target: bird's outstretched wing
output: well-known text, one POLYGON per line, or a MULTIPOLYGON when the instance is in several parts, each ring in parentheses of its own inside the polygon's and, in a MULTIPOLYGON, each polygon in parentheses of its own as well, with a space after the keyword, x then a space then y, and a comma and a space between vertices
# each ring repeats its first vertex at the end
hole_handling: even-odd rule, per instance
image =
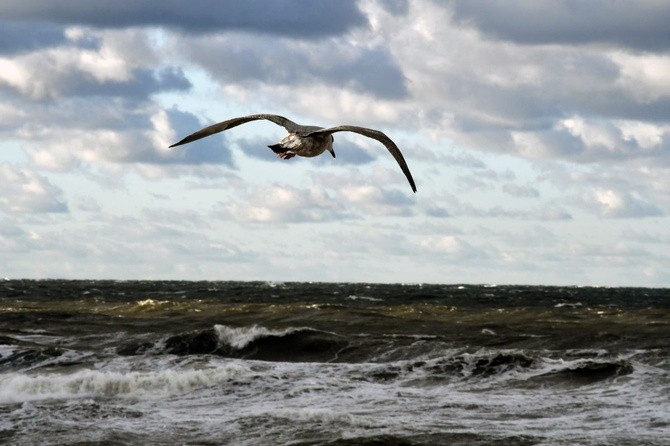
POLYGON ((284 127, 289 132, 294 132, 303 130, 303 126, 299 125, 288 119, 279 115, 265 114, 255 114, 246 116, 238 117, 214 124, 197 131, 192 134, 187 136, 180 141, 170 146, 170 147, 174 147, 192 142, 197 140, 238 126, 247 122, 264 119, 284 127))
POLYGON ((376 140, 382 143, 388 150, 397 162, 410 184, 414 193, 417 190, 412 176, 405 160, 401 152, 395 143, 387 136, 383 132, 369 128, 347 125, 341 125, 334 127, 321 129, 310 132, 303 136, 307 136, 321 134, 330 134, 343 131, 348 131, 360 134, 376 140))

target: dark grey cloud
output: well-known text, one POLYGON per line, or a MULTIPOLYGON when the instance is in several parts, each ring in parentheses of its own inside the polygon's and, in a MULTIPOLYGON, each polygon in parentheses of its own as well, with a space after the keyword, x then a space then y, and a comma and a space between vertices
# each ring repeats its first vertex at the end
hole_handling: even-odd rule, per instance
MULTIPOLYGON (((219 134, 191 143, 188 145, 176 147, 164 157, 157 157, 154 149, 141 152, 144 159, 136 159, 145 162, 162 164, 222 164, 230 167, 234 167, 234 163, 231 151, 228 149, 228 145, 225 135, 219 134)), ((173 108, 167 111, 169 121, 172 128, 177 135, 178 140, 187 135, 205 126, 193 114, 173 108)))
POLYGON ((5 55, 12 55, 23 52, 30 51, 46 47, 56 46, 65 42, 66 40, 64 32, 61 26, 52 23, 44 22, 14 22, 6 20, 0 20, 0 54, 5 55))
POLYGON ((250 157, 266 161, 276 161, 276 155, 267 146, 276 142, 272 137, 256 137, 254 138, 241 138, 236 140, 236 144, 242 151, 246 155, 250 157))
POLYGON ((670 22, 670 9, 666 0, 642 0, 631 2, 604 0, 577 1, 567 0, 514 0, 502 2, 483 0, 454 0, 452 4, 455 21, 475 26, 485 34, 495 37, 523 44, 581 44, 600 43, 643 50, 666 50, 670 48, 670 32, 668 26, 670 22))
MULTIPOLYGON (((336 164, 345 164, 362 165, 370 163, 375 160, 379 156, 388 156, 388 153, 383 145, 379 144, 378 147, 378 154, 372 155, 357 144, 347 139, 339 134, 334 134, 334 140, 333 147, 336 154, 336 164)), ((318 159, 319 162, 325 164, 332 164, 335 160, 329 155, 327 156, 323 156, 318 159)), ((373 143, 376 145, 378 144, 375 140, 373 143)))
POLYGON ((277 0, 269 2, 262 0, 191 0, 186 2, 179 0, 119 0, 103 3, 87 0, 61 0, 57 1, 29 0, 3 0, 0 4, 0 16, 6 20, 41 21, 70 25, 74 24, 105 28, 120 28, 136 26, 160 26, 180 29, 195 33, 210 33, 233 29, 297 37, 321 37, 341 34, 354 27, 365 25, 367 21, 353 0, 332 1, 328 0, 277 0))
POLYGON ((395 99, 399 99, 407 95, 404 76, 400 68, 386 49, 374 48, 365 50, 353 62, 340 64, 326 69, 315 69, 312 75, 335 85, 342 84, 350 86, 359 91, 369 93, 381 97, 395 99))
MULTIPOLYGON (((614 84, 620 75, 619 68, 610 60, 600 55, 583 54, 577 51, 565 51, 556 53, 538 54, 532 63, 544 78, 542 82, 534 83, 530 82, 503 86, 485 81, 481 75, 473 75, 469 72, 451 76, 445 86, 447 95, 453 100, 467 102, 474 111, 486 110, 507 118, 522 120, 526 127, 553 125, 554 116, 569 115, 577 111, 622 118, 630 114, 628 109, 633 99, 621 95, 614 84)), ((467 130, 492 129, 496 124, 489 121, 472 120, 465 114, 455 118, 467 130)))
POLYGON ((189 90, 192 85, 183 72, 181 68, 168 67, 156 70, 146 69, 134 69, 129 80, 106 80, 102 82, 87 73, 73 70, 58 76, 52 77, 53 87, 59 96, 75 97, 79 96, 98 97, 111 97, 126 98, 134 100, 147 100, 150 95, 160 92, 189 90))
POLYGON ((19 115, 13 119, 0 120, 0 131, 9 134, 20 132, 30 139, 34 135, 47 128, 71 129, 85 131, 92 131, 100 129, 107 129, 115 132, 132 131, 141 131, 151 127, 150 117, 142 107, 145 103, 138 104, 127 100, 105 100, 83 96, 79 96, 71 98, 64 98, 54 103, 46 103, 21 101, 17 99, 5 102, 22 111, 24 115, 19 115), (32 116, 30 120, 24 119, 25 115, 32 116))
POLYGON ((250 39, 243 35, 236 34, 218 38, 199 39, 188 43, 182 49, 186 56, 209 71, 215 78, 225 83, 248 83, 258 82, 279 85, 307 85, 319 83, 348 88, 359 92, 390 99, 399 99, 408 95, 403 72, 386 48, 360 48, 352 53, 350 46, 330 41, 319 45, 297 46, 290 41, 258 36, 254 39, 250 39))

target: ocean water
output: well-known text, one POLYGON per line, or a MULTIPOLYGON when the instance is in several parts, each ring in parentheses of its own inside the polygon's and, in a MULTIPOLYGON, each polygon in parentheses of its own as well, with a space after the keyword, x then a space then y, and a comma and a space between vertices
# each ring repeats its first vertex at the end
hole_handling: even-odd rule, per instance
POLYGON ((34 281, 6 280, 0 283, 0 444, 19 445, 493 445, 670 445, 670 289, 433 285, 403 285, 302 283, 131 281, 34 281))

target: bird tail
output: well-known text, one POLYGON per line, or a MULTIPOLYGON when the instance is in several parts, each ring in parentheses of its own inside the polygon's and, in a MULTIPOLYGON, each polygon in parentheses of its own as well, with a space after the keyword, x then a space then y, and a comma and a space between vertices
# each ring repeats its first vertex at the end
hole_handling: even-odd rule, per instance
POLYGON ((272 145, 268 145, 268 146, 274 153, 278 154, 287 152, 288 149, 287 149, 280 144, 274 144, 272 145))

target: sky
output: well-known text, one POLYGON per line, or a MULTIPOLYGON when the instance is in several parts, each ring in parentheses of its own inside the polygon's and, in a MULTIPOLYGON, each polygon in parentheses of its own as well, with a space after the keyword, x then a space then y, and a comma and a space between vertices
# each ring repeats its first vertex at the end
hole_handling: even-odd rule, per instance
POLYGON ((668 287, 670 282, 670 8, 665 0, 574 2, 570 0, 350 1, 118 0, 104 3, 87 0, 3 0, 0 4, 0 277, 22 278, 318 281, 668 287), (416 181, 418 193, 413 193, 399 167, 380 143, 352 133, 335 133, 335 157, 279 159, 266 147, 285 135, 284 129, 266 121, 255 121, 173 150, 167 146, 206 125, 254 112, 278 114, 302 124, 325 126, 348 124, 380 129, 399 145, 416 181))

